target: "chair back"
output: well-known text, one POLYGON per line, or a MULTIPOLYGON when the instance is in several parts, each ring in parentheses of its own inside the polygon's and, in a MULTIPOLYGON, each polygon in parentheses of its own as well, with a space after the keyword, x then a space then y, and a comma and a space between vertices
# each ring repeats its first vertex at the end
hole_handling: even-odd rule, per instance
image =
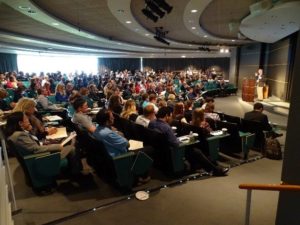
POLYGON ((265 136, 263 128, 264 128, 262 123, 257 121, 253 121, 249 120, 241 119, 241 130, 244 132, 248 132, 253 133, 255 134, 254 149, 256 149, 262 151, 263 151, 265 144, 265 136))

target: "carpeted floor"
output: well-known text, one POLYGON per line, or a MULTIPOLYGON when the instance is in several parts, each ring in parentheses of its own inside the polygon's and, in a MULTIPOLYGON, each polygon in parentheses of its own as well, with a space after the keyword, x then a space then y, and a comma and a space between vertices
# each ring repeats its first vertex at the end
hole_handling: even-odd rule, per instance
MULTIPOLYGON (((266 159, 262 159, 232 168, 227 177, 212 177, 192 181, 170 188, 165 188, 150 194, 150 198, 144 202, 132 198, 110 206, 101 208, 92 213, 88 213, 64 222, 63 224, 85 225, 96 224, 112 225, 117 224, 149 224, 153 225, 168 224, 184 224, 219 225, 236 225, 243 224, 246 199, 246 191, 237 189, 240 183, 280 183, 282 162, 266 159)), ((62 181, 58 191, 51 195, 40 197, 35 195, 25 183, 23 173, 16 160, 12 158, 10 162, 14 179, 18 207, 22 209, 22 213, 15 215, 14 220, 16 225, 40 225, 68 215, 124 198, 118 191, 104 183, 97 176, 82 180, 80 184, 73 182, 62 181)), ((251 224, 262 225, 269 225, 274 224, 278 197, 278 193, 272 192, 255 191, 252 196, 251 224)), ((252 103, 243 103, 237 95, 229 97, 216 99, 216 111, 221 111, 232 115, 241 116, 247 111, 252 110, 252 103)), ((269 102, 265 100, 266 113, 271 121, 278 123, 281 127, 285 127, 287 122, 287 116, 284 110, 273 112, 269 102)), ((172 181, 159 173, 154 175, 150 183, 143 187, 156 187, 172 181)), ((285 135, 279 139, 284 146, 285 135)), ((288 108, 280 103, 274 106, 288 108)), ((226 159, 221 163, 227 163, 226 159)), ((276 99, 271 102, 278 102, 276 99)))

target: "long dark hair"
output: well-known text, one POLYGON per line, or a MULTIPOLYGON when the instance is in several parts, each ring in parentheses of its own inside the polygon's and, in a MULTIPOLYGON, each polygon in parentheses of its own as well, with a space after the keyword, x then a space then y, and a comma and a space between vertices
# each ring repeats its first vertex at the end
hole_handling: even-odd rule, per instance
POLYGON ((12 135, 15 131, 23 131, 23 130, 20 125, 19 122, 23 121, 24 117, 24 113, 22 112, 15 112, 11 114, 7 117, 7 122, 5 131, 6 137, 8 137, 12 135))

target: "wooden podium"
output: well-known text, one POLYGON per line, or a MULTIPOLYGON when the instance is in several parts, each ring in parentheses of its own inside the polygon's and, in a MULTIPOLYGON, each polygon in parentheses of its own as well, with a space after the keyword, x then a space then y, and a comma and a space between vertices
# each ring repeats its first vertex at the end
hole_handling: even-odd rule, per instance
POLYGON ((256 80, 254 79, 249 78, 245 78, 243 81, 242 88, 242 100, 248 102, 254 102, 255 93, 256 87, 256 80))

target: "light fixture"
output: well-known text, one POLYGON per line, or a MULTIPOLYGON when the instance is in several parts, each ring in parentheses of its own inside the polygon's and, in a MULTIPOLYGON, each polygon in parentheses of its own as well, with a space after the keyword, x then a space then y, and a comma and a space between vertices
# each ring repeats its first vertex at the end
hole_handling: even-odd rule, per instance
POLYGON ((182 55, 181 58, 186 58, 186 56, 184 55, 182 55))
POLYGON ((145 2, 147 3, 147 5, 151 10, 151 11, 160 17, 160 18, 164 17, 165 13, 165 12, 162 11, 153 1, 149 0, 145 2))
POLYGON ((202 37, 206 38, 209 36, 205 35, 202 37))
POLYGON ((225 53, 229 53, 229 49, 225 49, 224 51, 225 53))
POLYGON ((195 13, 199 11, 197 9, 193 9, 192 8, 191 13, 195 13))
POLYGON ((168 14, 172 11, 173 7, 168 4, 165 0, 153 0, 157 5, 168 13, 168 14))
POLYGON ((26 11, 30 14, 36 14, 36 11, 32 10, 31 10, 26 11))
POLYGON ((224 51, 224 48, 221 48, 220 51, 220 53, 224 53, 225 49, 224 51))
POLYGON ((126 21, 127 24, 131 24, 133 22, 129 21, 126 21))
POLYGON ((209 47, 201 46, 197 48, 199 49, 197 50, 204 51, 210 52, 211 50, 209 47))
POLYGON ((164 32, 163 27, 155 27, 156 33, 156 35, 154 37, 156 40, 160 42, 165 44, 170 45, 170 43, 169 42, 165 40, 165 36, 168 32, 169 31, 165 31, 164 32))
POLYGON ((192 30, 195 30, 197 28, 195 27, 191 27, 192 30))
POLYGON ((145 8, 146 9, 142 9, 142 13, 149 19, 150 19, 154 22, 157 22, 158 18, 158 16, 154 15, 149 9, 145 8))
POLYGON ((55 26, 59 26, 59 23, 53 22, 52 25, 55 26))
POLYGON ((235 40, 233 39, 230 41, 235 42, 235 40))
POLYGON ((146 33, 145 36, 149 36, 151 34, 146 33))
POLYGON ((30 10, 31 8, 27 6, 19 6, 18 8, 22 10, 30 10))

